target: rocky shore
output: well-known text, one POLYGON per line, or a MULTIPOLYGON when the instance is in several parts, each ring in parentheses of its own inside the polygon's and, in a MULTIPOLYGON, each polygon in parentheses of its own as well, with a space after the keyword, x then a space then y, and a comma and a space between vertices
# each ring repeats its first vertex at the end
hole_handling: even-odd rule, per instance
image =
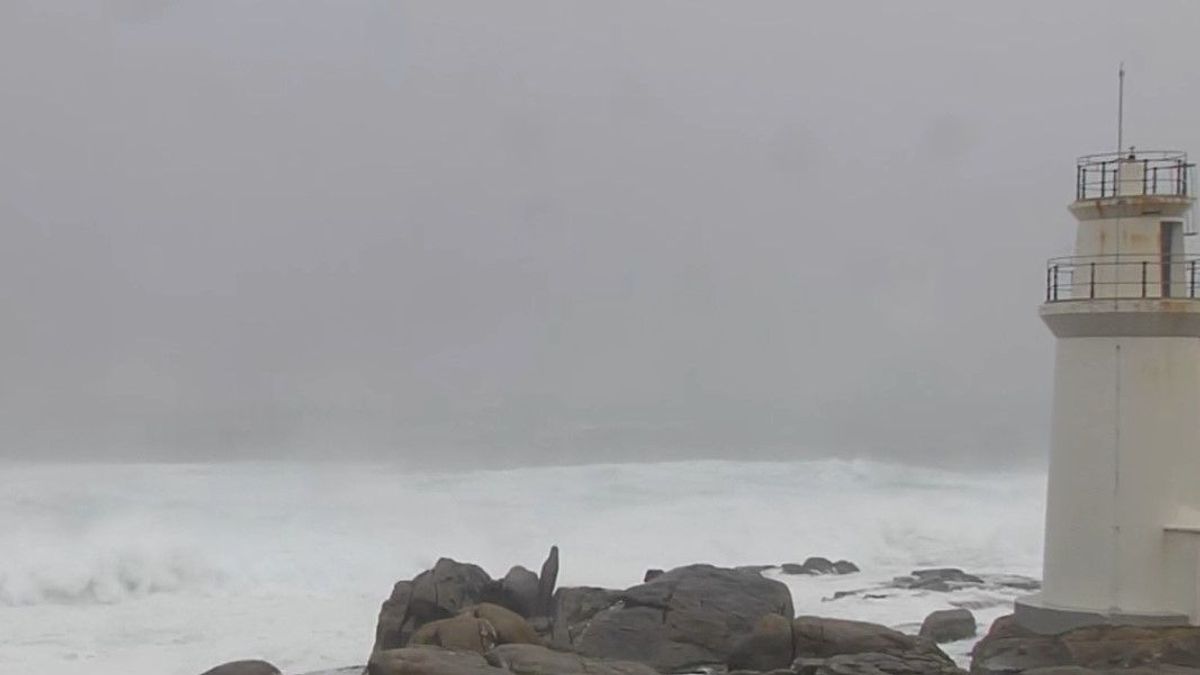
MULTIPOLYGON (((679 673, 727 673, 731 675, 901 675, 966 673, 938 644, 971 638, 977 631, 976 619, 966 607, 937 611, 927 616, 916 636, 868 622, 796 615, 788 586, 762 574, 771 568, 782 574, 854 574, 859 570, 853 563, 814 557, 802 563, 734 568, 697 564, 666 570, 648 569, 643 583, 622 590, 593 587, 557 587, 559 552, 554 547, 537 573, 518 565, 496 580, 478 566, 445 558, 412 579, 397 582, 380 609, 373 644, 364 664, 314 675, 648 675, 679 673)), ((974 649, 971 673, 1061 675, 1094 672, 1200 672, 1200 633, 1195 629, 1097 629, 1060 636, 1038 636, 1023 631, 1009 620, 1001 618, 974 649)), ((1019 577, 986 577, 946 568, 916 571, 885 586, 850 592, 883 598, 896 589, 948 592, 967 586, 1003 585, 1034 588, 1037 581, 1019 577)), ((265 661, 249 660, 219 665, 202 675, 279 675, 281 671, 265 661)))

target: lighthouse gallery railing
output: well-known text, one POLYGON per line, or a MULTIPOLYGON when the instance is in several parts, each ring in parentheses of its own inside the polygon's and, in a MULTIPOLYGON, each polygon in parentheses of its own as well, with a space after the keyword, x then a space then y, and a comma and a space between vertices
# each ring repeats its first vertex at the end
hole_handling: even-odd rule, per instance
POLYGON ((1103 255, 1054 258, 1048 261, 1046 273, 1046 302, 1097 299, 1117 299, 1164 298, 1197 299, 1199 276, 1200 256, 1103 255))
POLYGON ((1194 165, 1188 162, 1186 153, 1175 151, 1139 151, 1135 154, 1121 153, 1106 153, 1083 156, 1077 160, 1076 200, 1105 199, 1120 196, 1173 196, 1188 197, 1193 190, 1191 183, 1194 165), (1138 169, 1133 179, 1122 179, 1118 171, 1123 164, 1132 164, 1138 169))

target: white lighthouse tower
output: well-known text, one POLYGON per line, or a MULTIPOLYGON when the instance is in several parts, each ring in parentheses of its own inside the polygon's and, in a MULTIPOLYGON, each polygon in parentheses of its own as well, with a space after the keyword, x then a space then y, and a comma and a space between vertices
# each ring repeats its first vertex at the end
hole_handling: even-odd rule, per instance
POLYGON ((1082 157, 1078 162, 1075 200, 1069 209, 1078 221, 1074 256, 1049 261, 1041 316, 1057 339, 1054 379, 1053 425, 1048 488, 1043 590, 1017 602, 1016 619, 1026 627, 1046 634, 1090 624, 1174 625, 1200 623, 1200 295, 1197 259, 1185 254, 1184 237, 1190 227, 1192 166, 1181 152, 1136 152, 1082 157))

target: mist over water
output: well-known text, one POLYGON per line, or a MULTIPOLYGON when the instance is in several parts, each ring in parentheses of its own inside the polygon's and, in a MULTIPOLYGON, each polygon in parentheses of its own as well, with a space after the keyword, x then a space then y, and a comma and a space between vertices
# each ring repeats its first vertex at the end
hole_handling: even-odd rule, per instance
POLYGON ((1140 147, 1200 147, 1190 88, 1195 3, 1164 3, 1154 12, 1126 2, 908 3, 645 3, 280 2, 135 0, 7 0, 0 4, 0 316, 0 456, 173 460, 357 457, 441 468, 640 460, 706 458, 790 459, 798 447, 898 461, 999 465, 1043 456, 1047 434, 1051 338, 1036 319, 1045 259, 1069 249, 1073 158, 1112 146, 1116 63, 1127 62, 1126 138, 1140 147))
MULTIPOLYGON (((290 672, 360 663, 369 651, 378 607, 396 580, 411 577, 444 556, 478 563, 496 577, 516 563, 537 569, 552 543, 562 549, 560 584, 626 587, 641 581, 644 570, 700 562, 724 565, 795 563, 813 554, 853 560, 863 574, 832 580, 791 580, 799 613, 847 616, 910 627, 933 609, 949 606, 945 593, 886 603, 850 599, 824 604, 834 590, 859 588, 923 566, 956 565, 978 572, 1039 574, 1044 477, 1036 473, 957 473, 869 462, 828 461, 768 463, 718 461, 584 466, 450 473, 416 473, 390 465, 269 463, 162 465, 6 464, 0 506, 0 630, 6 637, 0 672, 193 674, 223 660, 261 654, 290 672)), ((989 612, 1002 612, 1011 596, 974 598, 989 612)))

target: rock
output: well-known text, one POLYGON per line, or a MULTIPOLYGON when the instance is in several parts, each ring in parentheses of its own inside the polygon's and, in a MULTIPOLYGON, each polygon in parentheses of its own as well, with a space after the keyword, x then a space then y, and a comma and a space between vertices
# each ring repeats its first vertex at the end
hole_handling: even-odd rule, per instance
POLYGON ((535 613, 539 615, 549 615, 553 609, 553 597, 556 586, 559 567, 559 550, 557 546, 552 546, 548 556, 541 568, 538 581, 537 604, 535 613))
POLYGON ((937 568, 931 569, 914 570, 909 576, 897 577, 892 581, 892 587, 910 590, 924 590, 940 592, 948 592, 967 586, 978 586, 987 583, 981 578, 974 575, 968 574, 957 568, 937 568))
POLYGON ((729 670, 767 671, 788 667, 795 659, 792 620, 778 614, 767 614, 761 618, 755 626, 753 632, 738 642, 733 648, 727 662, 729 670))
POLYGON ((537 574, 521 566, 514 566, 499 583, 499 602, 494 603, 505 607, 526 618, 545 614, 539 607, 539 578, 537 574))
POLYGON ((596 614, 575 642, 578 652, 585 656, 637 661, 664 672, 675 671, 698 665, 725 663, 737 643, 752 633, 756 624, 765 615, 774 613, 790 618, 793 612, 790 593, 785 585, 755 573, 702 565, 692 565, 669 571, 649 582, 627 589, 618 595, 619 603, 596 614))
POLYGON ((1200 627, 1190 626, 1158 627, 1098 626, 1080 628, 1056 635, 1040 635, 1024 629, 1009 616, 997 620, 983 639, 977 644, 973 653, 971 671, 984 675, 1069 667, 1129 673, 1139 670, 1158 672, 1180 672, 1182 668, 1200 670, 1200 627))
POLYGON ((938 579, 946 582, 959 583, 980 584, 984 583, 982 578, 964 572, 960 569, 954 568, 935 568, 929 569, 914 570, 910 575, 922 581, 932 579, 938 579))
POLYGON ((661 569, 649 569, 644 573, 643 583, 648 582, 660 576, 665 572, 661 569))
POLYGON ((223 664, 215 667, 204 672, 202 675, 280 675, 280 671, 273 665, 265 661, 259 660, 241 660, 223 664))
POLYGON ((424 625, 413 634, 408 643, 413 646, 428 645, 463 651, 470 651, 483 654, 497 645, 497 633, 491 622, 466 614, 456 617, 434 621, 424 625))
POLYGON ((507 675, 508 671, 489 665, 482 655, 471 652, 453 651, 435 647, 419 646, 373 652, 367 667, 367 675, 507 675))
POLYGON ((492 585, 490 577, 480 567, 444 558, 438 560, 433 569, 423 572, 410 581, 402 581, 395 584, 392 594, 382 605, 377 625, 374 652, 405 646, 415 631, 429 622, 452 617, 465 608, 479 603, 492 585))
POLYGON ((904 675, 922 673, 961 673, 953 661, 929 640, 906 635, 883 626, 870 623, 804 616, 791 621, 769 616, 760 621, 753 634, 735 648, 728 662, 729 670, 770 671, 790 667, 791 672, 806 675, 878 675, 883 672, 904 675))
POLYGON ((953 590, 951 585, 947 581, 937 578, 930 578, 926 579, 917 579, 907 587, 912 590, 925 590, 937 592, 949 592, 953 590))
POLYGON ((1064 645, 1053 636, 1041 636, 1025 630, 1016 624, 1010 615, 996 620, 985 637, 977 643, 972 652, 971 672, 1004 674, 1071 664, 1071 656, 1064 645))
POLYGON ((968 609, 960 609, 941 610, 933 612, 926 617, 919 631, 919 635, 939 643, 947 643, 976 636, 976 621, 974 616, 968 609))
POLYGON ((505 669, 516 675, 658 675, 655 670, 640 663, 591 659, 572 654, 552 651, 544 647, 531 645, 513 645, 500 645, 485 656, 491 665, 505 669))
POLYGON ((463 611, 462 616, 468 616, 487 621, 494 629, 496 644, 528 644, 541 645, 541 640, 534 628, 520 615, 504 607, 488 603, 482 603, 463 611))
POLYGON ((620 591, 593 587, 568 587, 558 589, 554 596, 554 620, 552 632, 552 644, 556 649, 573 650, 578 639, 596 614, 611 607, 618 601, 620 591))
POLYGON ((993 585, 1027 591, 1036 591, 1041 589, 1041 582, 1035 578, 1019 575, 992 575, 985 578, 985 583, 989 583, 993 585))
POLYGON ((834 571, 835 574, 842 575, 856 573, 860 572, 860 568, 852 562, 845 560, 839 560, 833 563, 834 571))
POLYGON ((932 653, 950 661, 931 641, 907 635, 883 626, 866 622, 808 616, 800 616, 793 621, 794 648, 795 657, 824 658, 848 654, 875 653, 898 655, 910 655, 932 653))
POLYGON ((408 620, 408 605, 412 592, 412 581, 399 581, 394 586, 390 597, 383 602, 377 622, 375 641, 373 651, 377 651, 401 647, 406 643, 408 638, 415 629, 414 622, 408 620))
POLYGON ((780 566, 782 573, 793 575, 800 574, 809 575, 846 574, 858 572, 859 568, 851 562, 844 560, 833 562, 823 557, 809 557, 803 564, 787 563, 780 566))
POLYGON ((951 662, 928 655, 917 654, 905 656, 867 652, 857 654, 841 655, 829 658, 818 664, 808 663, 805 668, 795 670, 795 672, 816 675, 957 675, 965 673, 951 662))

